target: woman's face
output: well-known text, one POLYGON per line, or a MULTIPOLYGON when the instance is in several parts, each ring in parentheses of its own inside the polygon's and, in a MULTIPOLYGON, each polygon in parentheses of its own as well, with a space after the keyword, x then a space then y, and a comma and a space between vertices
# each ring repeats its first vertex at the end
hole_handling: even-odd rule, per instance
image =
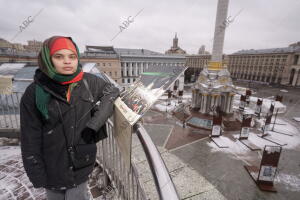
POLYGON ((61 49, 63 50, 59 50, 54 53, 51 58, 53 64, 56 70, 59 74, 66 75, 70 75, 77 71, 78 61, 77 55, 72 51, 67 49, 61 49))

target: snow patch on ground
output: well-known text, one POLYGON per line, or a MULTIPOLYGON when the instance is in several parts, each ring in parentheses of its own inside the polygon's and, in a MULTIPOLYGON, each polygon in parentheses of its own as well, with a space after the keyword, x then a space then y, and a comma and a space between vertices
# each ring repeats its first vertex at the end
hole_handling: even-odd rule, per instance
POLYGON ((293 191, 295 192, 300 191, 300 178, 298 174, 298 176, 292 175, 287 174, 279 173, 276 178, 275 181, 275 182, 279 182, 285 185, 287 190, 293 191))
MULTIPOLYGON (((282 147, 285 149, 292 149, 300 145, 300 134, 298 129, 292 125, 285 121, 280 119, 281 120, 277 120, 277 123, 281 123, 285 125, 280 125, 276 124, 274 128, 274 130, 278 132, 287 133, 292 135, 294 136, 290 136, 278 133, 271 131, 269 131, 270 136, 275 139, 286 143, 288 144, 282 147)), ((238 140, 239 136, 239 134, 237 134, 233 135, 233 136, 235 140, 232 140, 225 135, 219 137, 222 141, 222 144, 227 146, 230 148, 220 148, 215 144, 212 142, 208 142, 208 146, 212 147, 212 152, 219 151, 236 155, 242 155, 244 156, 250 152, 252 151, 249 149, 243 144, 238 140)), ((259 147, 263 150, 266 145, 277 145, 275 144, 262 138, 256 133, 250 131, 248 139, 249 141, 259 147)))
MULTIPOLYGON (((169 103, 166 101, 162 101, 157 103, 153 105, 153 107, 162 112, 166 112, 166 111, 170 112, 175 110, 178 105, 178 100, 171 100, 170 103, 170 105, 166 105, 169 103)), ((183 99, 182 102, 185 103, 188 101, 185 99, 183 99)))
POLYGON ((298 122, 300 122, 300 117, 294 117, 293 119, 298 122))
POLYGON ((11 158, 12 157, 16 156, 21 155, 21 150, 19 146, 0 146, 0 150, 1 154, 0 162, 1 164, 3 160, 4 161, 11 158))
POLYGON ((289 92, 287 91, 289 90, 287 90, 283 89, 279 91, 286 93, 289 92))
POLYGON ((223 151, 227 153, 237 154, 242 155, 242 154, 246 154, 248 151, 247 147, 238 141, 234 141, 225 136, 219 136, 220 140, 222 140, 222 145, 227 146, 229 147, 227 148, 220 148, 213 142, 212 141, 207 143, 208 145, 208 146, 212 147, 212 152, 223 151))

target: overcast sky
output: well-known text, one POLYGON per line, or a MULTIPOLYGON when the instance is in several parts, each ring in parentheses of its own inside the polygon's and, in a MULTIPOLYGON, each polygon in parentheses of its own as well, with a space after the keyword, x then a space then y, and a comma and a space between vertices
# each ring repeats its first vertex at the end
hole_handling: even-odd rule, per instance
MULTIPOLYGON (((195 54, 201 45, 205 45, 207 50, 211 52, 217 5, 217 0, 91 0, 32 0, 28 1, 20 0, 0 0, 0 37, 12 42, 24 43, 28 40, 36 39, 42 41, 51 36, 56 35, 71 36, 79 46, 80 51, 84 51, 85 45, 92 45, 113 46, 119 48, 142 48, 160 52, 164 52, 172 46, 172 40, 176 31, 179 39, 179 46, 190 54, 195 54), (110 41, 120 30, 122 23, 130 16, 134 16, 141 11, 134 19, 114 40, 110 41), (30 20, 37 15, 21 33, 19 28, 26 19, 30 20)), ((300 41, 300 0, 230 0, 229 5, 228 16, 234 16, 240 13, 226 30, 224 52, 228 54, 243 49, 256 49, 278 47, 285 47, 292 43, 300 41)))

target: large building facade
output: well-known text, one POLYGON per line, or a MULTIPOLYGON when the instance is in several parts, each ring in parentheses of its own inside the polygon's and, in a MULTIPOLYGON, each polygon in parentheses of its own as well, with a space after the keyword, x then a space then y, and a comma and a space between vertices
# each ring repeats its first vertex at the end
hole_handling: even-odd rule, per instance
POLYGON ((116 51, 120 57, 121 67, 122 81, 122 85, 126 87, 133 83, 139 76, 142 73, 147 70, 149 66, 153 65, 154 66, 168 67, 169 66, 184 66, 185 64, 185 56, 183 55, 166 55, 148 50, 144 49, 133 49, 119 48, 115 48, 116 51))
POLYGON ((296 86, 300 86, 300 42, 292 44, 287 47, 283 48, 264 49, 256 50, 242 50, 235 53, 229 55, 228 68, 231 73, 232 77, 236 79, 246 79, 246 80, 263 82, 273 84, 278 84, 296 86))

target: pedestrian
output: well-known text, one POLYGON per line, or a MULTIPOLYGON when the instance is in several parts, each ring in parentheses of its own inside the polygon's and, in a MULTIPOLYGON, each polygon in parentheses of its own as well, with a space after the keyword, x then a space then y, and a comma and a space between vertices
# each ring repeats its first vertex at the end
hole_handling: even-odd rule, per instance
POLYGON ((107 137, 105 121, 113 114, 113 102, 119 95, 119 90, 111 84, 105 81, 101 78, 95 75, 83 72, 79 58, 79 51, 76 45, 70 37, 54 36, 44 41, 42 48, 38 56, 38 68, 35 73, 34 78, 34 82, 28 86, 21 100, 20 107, 21 141, 21 148, 23 163, 27 175, 35 188, 42 187, 46 189, 47 200, 85 200, 92 199, 88 186, 88 179, 94 167, 97 147, 95 143, 107 137))

